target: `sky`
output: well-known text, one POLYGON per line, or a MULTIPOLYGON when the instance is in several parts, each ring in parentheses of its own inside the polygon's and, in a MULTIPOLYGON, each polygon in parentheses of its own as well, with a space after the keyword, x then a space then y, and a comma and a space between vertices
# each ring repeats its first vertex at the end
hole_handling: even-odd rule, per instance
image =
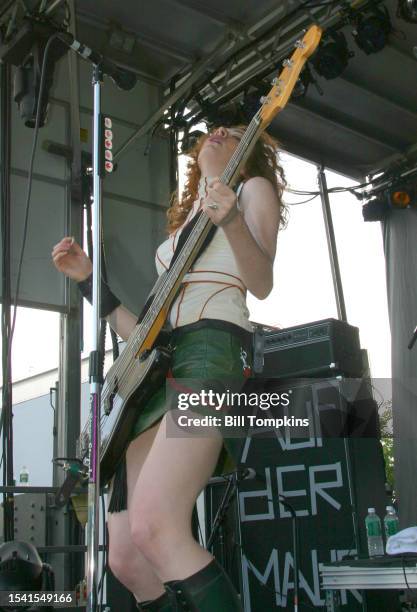
MULTIPOLYGON (((307 197, 286 193, 285 201, 289 203, 289 222, 287 228, 279 232, 277 251, 274 267, 274 287, 267 299, 260 301, 249 294, 248 303, 252 321, 283 328, 294 325, 337 316, 337 312, 320 198, 304 204, 296 204, 307 197)), ((376 378, 390 378, 390 335, 388 318, 381 224, 362 221, 361 202, 348 192, 330 195, 330 200, 348 319, 349 323, 360 328, 361 347, 368 349, 372 376, 376 378)), ((19 308, 13 347, 13 380, 16 381, 57 367, 59 350, 59 314, 25 308, 19 308)), ((296 189, 317 190, 317 168, 312 164, 283 153, 282 162, 289 185, 296 189)), ((350 186, 356 183, 341 175, 327 170, 328 187, 350 186)), ((91 319, 91 309, 86 307, 85 350, 89 351, 89 323, 91 319)))

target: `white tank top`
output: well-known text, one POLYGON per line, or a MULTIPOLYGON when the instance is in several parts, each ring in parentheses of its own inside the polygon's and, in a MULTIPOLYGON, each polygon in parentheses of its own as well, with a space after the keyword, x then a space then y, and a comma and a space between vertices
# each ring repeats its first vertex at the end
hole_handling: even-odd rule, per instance
MULTIPOLYGON (((178 295, 171 306, 168 318, 173 329, 203 319, 218 319, 230 322, 240 326, 246 330, 253 331, 253 327, 249 321, 249 312, 246 305, 246 288, 240 276, 234 255, 223 229, 219 227, 216 231, 212 240, 184 278, 178 295)), ((195 216, 202 205, 203 198, 207 196, 207 189, 208 177, 203 177, 199 183, 198 197, 194 202, 183 225, 172 233, 157 249, 155 260, 158 276, 168 269, 180 235, 186 224, 195 216)))

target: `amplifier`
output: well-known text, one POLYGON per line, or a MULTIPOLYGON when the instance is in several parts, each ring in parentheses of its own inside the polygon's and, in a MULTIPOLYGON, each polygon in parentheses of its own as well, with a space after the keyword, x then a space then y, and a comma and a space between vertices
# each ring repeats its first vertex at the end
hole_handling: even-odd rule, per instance
POLYGON ((298 377, 323 377, 341 375, 346 377, 359 378, 364 374, 364 366, 362 353, 360 345, 358 328, 342 321, 330 318, 327 319, 295 326, 280 330, 263 329, 258 326, 255 332, 255 357, 259 347, 263 348, 263 366, 262 377, 269 376, 277 378, 298 377))

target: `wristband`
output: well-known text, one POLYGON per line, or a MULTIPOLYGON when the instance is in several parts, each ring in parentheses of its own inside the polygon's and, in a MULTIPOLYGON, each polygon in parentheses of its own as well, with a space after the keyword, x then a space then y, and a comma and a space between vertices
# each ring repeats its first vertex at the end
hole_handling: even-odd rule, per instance
MULTIPOLYGON (((101 294, 100 317, 104 318, 117 308, 121 303, 119 299, 112 293, 107 283, 101 280, 101 294)), ((86 279, 77 283, 79 289, 81 293, 87 300, 92 305, 92 273, 90 276, 86 279)))

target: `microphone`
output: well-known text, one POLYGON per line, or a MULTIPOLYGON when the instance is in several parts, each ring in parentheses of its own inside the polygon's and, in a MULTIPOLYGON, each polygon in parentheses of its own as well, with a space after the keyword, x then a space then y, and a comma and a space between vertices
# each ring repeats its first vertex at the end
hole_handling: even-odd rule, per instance
POLYGON ((123 90, 128 91, 136 85, 137 79, 137 75, 131 71, 121 68, 111 61, 107 59, 100 53, 95 51, 74 38, 71 34, 64 32, 60 32, 56 34, 60 40, 83 58, 90 61, 94 64, 99 65, 103 72, 105 74, 110 77, 119 88, 123 90))

